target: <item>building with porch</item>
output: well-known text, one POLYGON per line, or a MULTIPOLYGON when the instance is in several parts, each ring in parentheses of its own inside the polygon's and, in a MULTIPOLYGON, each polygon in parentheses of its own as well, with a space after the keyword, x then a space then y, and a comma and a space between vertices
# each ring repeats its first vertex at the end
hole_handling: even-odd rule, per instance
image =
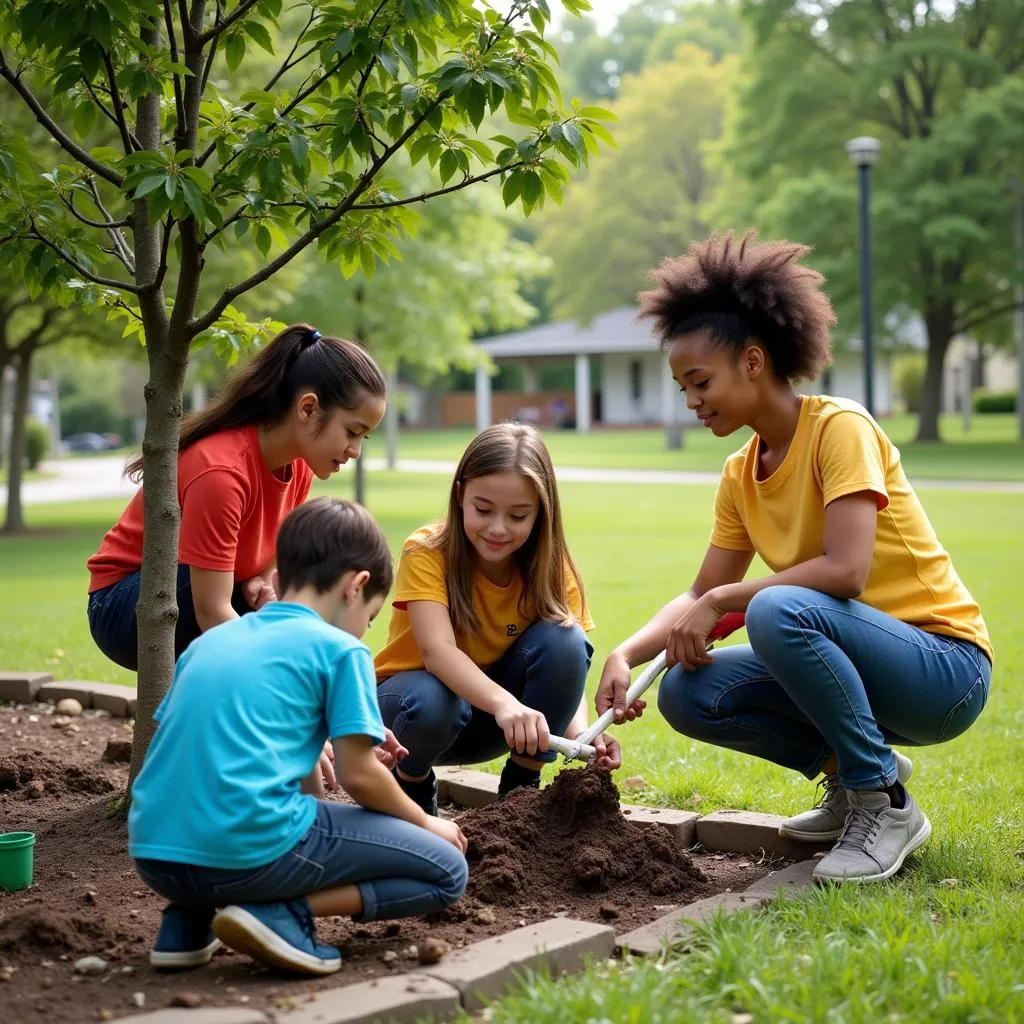
MULTIPOLYGON (((634 307, 625 307, 597 317, 587 326, 563 320, 480 340, 476 343, 498 363, 510 361, 522 366, 523 390, 514 392, 492 390, 492 378, 485 367, 477 368, 472 405, 468 395, 447 395, 444 418, 446 426, 475 426, 479 430, 496 421, 512 417, 534 421, 547 426, 573 426, 578 432, 587 432, 595 425, 613 427, 685 425, 695 423, 648 322, 637 320, 634 307), (573 388, 543 391, 538 384, 540 367, 556 362, 573 365, 573 388)), ((806 392, 825 392, 863 402, 863 370, 859 345, 854 341, 847 350, 836 350, 833 363, 818 380, 802 386, 806 392)), ((874 395, 877 416, 890 413, 892 398, 889 352, 876 352, 874 395)))

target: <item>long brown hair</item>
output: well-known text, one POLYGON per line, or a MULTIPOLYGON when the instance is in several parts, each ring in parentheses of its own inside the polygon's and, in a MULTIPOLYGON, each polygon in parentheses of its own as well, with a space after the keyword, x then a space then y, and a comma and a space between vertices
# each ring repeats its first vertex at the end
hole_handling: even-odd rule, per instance
POLYGON ((519 609, 524 616, 570 624, 574 620, 567 601, 567 573, 571 573, 584 601, 584 589, 581 576, 571 557, 565 538, 554 470, 549 453, 538 431, 525 424, 504 422, 486 428, 471 441, 458 465, 449 498, 447 516, 425 542, 427 546, 441 551, 446 567, 446 585, 450 618, 455 632, 466 634, 480 628, 472 600, 475 565, 473 549, 465 531, 460 496, 468 482, 483 477, 508 472, 521 473, 533 482, 539 497, 538 514, 529 538, 514 556, 524 584, 519 609))
MULTIPOLYGON (((324 337, 309 324, 295 324, 282 331, 229 379, 223 393, 205 409, 190 416, 181 424, 178 453, 216 432, 252 425, 275 425, 283 420, 297 394, 304 389, 316 393, 321 409, 326 413, 339 408, 355 409, 366 396, 386 398, 387 386, 385 376, 370 355, 356 343, 333 337, 324 337)), ((126 476, 137 482, 142 479, 143 462, 140 454, 126 466, 126 476)))

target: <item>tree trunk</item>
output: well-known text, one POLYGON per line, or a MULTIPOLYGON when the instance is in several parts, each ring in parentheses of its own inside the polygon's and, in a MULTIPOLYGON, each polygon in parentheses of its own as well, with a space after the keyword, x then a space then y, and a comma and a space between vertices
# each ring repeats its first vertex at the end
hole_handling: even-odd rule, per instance
POLYGON ((144 516, 143 553, 140 595, 137 607, 138 638, 138 702, 128 791, 140 770, 155 728, 153 714, 169 687, 174 671, 174 632, 178 617, 176 585, 180 512, 177 493, 178 444, 189 342, 186 336, 165 337, 162 343, 147 333, 150 376, 145 391, 147 411, 145 432, 142 447, 144 460, 143 499, 144 516))
POLYGON ((916 442, 937 442, 941 440, 939 432, 939 415, 941 410, 944 362, 952 336, 953 312, 947 305, 937 310, 926 311, 925 318, 928 340, 926 368, 921 397, 921 409, 916 442))
POLYGON ((365 473, 363 460, 362 456, 354 461, 354 500, 358 505, 366 506, 366 496, 365 473))
POLYGON ((21 489, 25 456, 27 425, 31 384, 31 368, 32 348, 22 345, 19 350, 19 357, 16 363, 17 370, 10 440, 6 519, 2 531, 5 535, 26 533, 21 497, 21 489))
POLYGON ((7 391, 5 384, 5 371, 10 362, 0 359, 0 468, 5 464, 7 456, 7 446, 5 422, 4 415, 5 403, 7 391))

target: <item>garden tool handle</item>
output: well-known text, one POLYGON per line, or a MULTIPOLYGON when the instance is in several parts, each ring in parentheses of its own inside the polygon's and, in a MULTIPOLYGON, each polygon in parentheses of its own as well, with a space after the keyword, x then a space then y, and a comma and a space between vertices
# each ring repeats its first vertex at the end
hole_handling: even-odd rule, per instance
MULTIPOLYGON (((629 687, 625 696, 625 704, 627 708, 645 692, 650 687, 665 668, 666 660, 666 652, 662 651, 654 660, 650 662, 641 674, 629 687)), ((614 708, 609 708, 589 727, 577 736, 577 741, 582 743, 591 744, 595 738, 601 735, 614 721, 614 708)))
POLYGON ((581 739, 571 740, 555 735, 550 735, 548 739, 548 749, 561 754, 568 760, 578 760, 593 761, 596 757, 596 748, 581 739))

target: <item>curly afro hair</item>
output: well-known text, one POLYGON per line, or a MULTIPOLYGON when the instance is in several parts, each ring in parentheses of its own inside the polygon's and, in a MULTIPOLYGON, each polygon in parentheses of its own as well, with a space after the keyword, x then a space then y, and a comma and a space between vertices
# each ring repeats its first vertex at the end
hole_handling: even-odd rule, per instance
POLYGON ((798 262, 811 248, 784 240, 758 244, 756 232, 750 229, 737 242, 732 232, 691 243, 684 256, 666 259, 651 274, 655 287, 639 294, 639 318, 651 318, 664 346, 685 334, 707 329, 714 344, 734 351, 737 357, 754 338, 766 349, 776 375, 791 381, 814 379, 831 358, 830 327, 836 322, 830 302, 821 288, 823 276, 798 262))

